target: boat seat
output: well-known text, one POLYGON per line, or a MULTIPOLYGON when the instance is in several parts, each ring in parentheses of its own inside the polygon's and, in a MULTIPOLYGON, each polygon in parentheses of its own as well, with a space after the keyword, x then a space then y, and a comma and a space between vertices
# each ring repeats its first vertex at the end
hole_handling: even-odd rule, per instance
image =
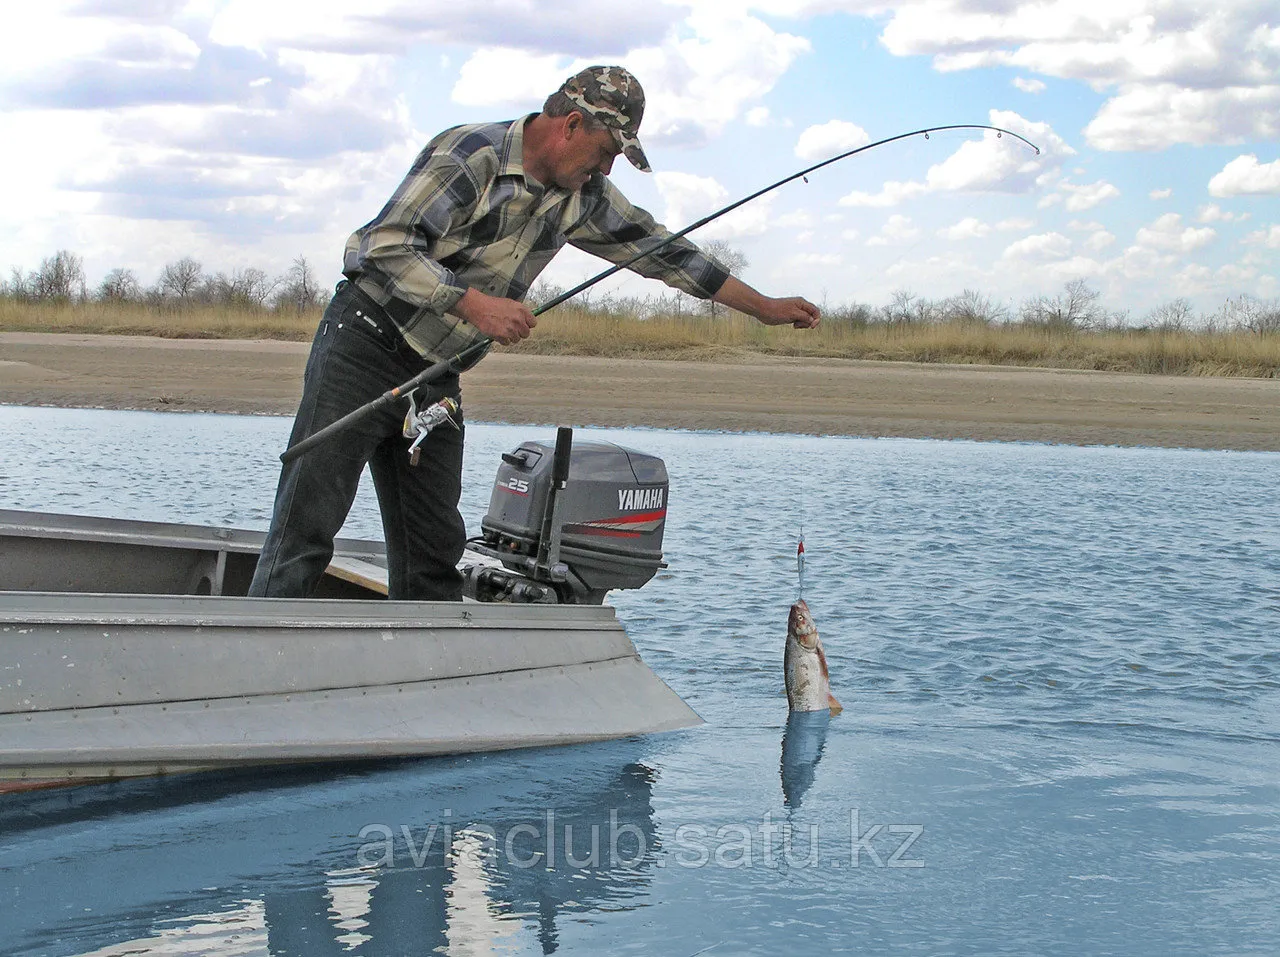
POLYGON ((376 564, 350 556, 334 555, 326 571, 327 574, 385 596, 388 594, 388 570, 376 564))

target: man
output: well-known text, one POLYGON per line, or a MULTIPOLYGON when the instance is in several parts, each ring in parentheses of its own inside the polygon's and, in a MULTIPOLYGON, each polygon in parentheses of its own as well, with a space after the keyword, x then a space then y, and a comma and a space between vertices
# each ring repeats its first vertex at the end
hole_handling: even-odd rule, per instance
MULTIPOLYGON (((620 152, 642 172, 650 169, 637 137, 644 107, 643 91, 634 77, 622 67, 595 66, 574 75, 547 100, 541 112, 515 121, 460 126, 441 133, 426 146, 380 215, 352 235, 345 250, 344 277, 316 332, 290 446, 412 377, 429 365, 485 338, 510 345, 530 335, 537 321, 521 300, 534 280, 565 242, 617 263, 658 244, 671 234, 621 195, 606 177, 620 152)), ((459 512, 463 437, 460 408, 457 429, 439 426, 421 444, 418 464, 410 465, 400 409, 373 414, 283 467, 269 533, 249 592, 253 596, 304 597, 311 594, 332 557, 332 544, 350 509, 364 464, 369 463, 385 529, 391 599, 460 600, 465 527, 459 512)), ((710 298, 771 325, 816 328, 820 311, 803 298, 770 299, 737 279, 683 238, 629 268, 701 298, 710 298)), ((418 407, 460 394, 457 374, 418 390, 418 407)))

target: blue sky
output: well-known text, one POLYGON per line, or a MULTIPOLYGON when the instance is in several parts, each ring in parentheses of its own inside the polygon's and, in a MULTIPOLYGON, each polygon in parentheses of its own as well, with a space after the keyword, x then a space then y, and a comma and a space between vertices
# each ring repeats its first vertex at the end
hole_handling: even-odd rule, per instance
MULTIPOLYGON (((1179 296, 1208 313, 1233 296, 1280 297, 1280 16, 1273 2, 1172 0, 734 0, 602 5, 596 0, 364 0, 53 0, 6 13, 0 48, 0 161, 6 196, 0 207, 0 269, 30 269, 61 247, 82 255, 91 283, 118 266, 151 283, 166 262, 192 255, 211 273, 253 266, 280 273, 302 253, 325 282, 336 280, 345 237, 377 212, 427 138, 455 123, 510 118, 535 109, 563 78, 590 62, 623 63, 640 77, 650 100, 641 134, 655 174, 616 165, 614 178, 628 196, 674 228, 825 157, 871 140, 931 125, 994 122, 1040 144, 1039 158, 1015 141, 968 132, 913 139, 862 154, 786 187, 694 235, 725 240, 748 256, 744 278, 768 293, 880 305, 901 290, 934 299, 973 289, 1012 305, 1081 277, 1136 320, 1179 296)), ((568 250, 544 276, 567 285, 598 270, 597 261, 568 250)), ((624 277, 613 286, 633 296, 663 291, 646 280, 624 277)))

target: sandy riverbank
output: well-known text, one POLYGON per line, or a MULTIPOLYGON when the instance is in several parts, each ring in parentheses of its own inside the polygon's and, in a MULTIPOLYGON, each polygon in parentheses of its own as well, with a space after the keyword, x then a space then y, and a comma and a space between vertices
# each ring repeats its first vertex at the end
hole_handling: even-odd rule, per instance
MULTIPOLYGON (((496 353, 464 377, 464 403, 469 420, 548 424, 671 427, 677 428, 1280 451, 1280 380, 1170 377, 1080 371, 745 356, 710 362, 529 356, 496 353)), ((0 332, 0 404, 291 414, 296 405, 308 344, 273 341, 177 340, 134 337, 0 332)))

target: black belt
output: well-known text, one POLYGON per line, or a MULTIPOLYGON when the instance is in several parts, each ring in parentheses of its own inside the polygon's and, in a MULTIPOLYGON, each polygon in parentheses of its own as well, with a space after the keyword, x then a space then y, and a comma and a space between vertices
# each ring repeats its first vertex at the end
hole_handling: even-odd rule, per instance
MULTIPOLYGON (((406 317, 404 325, 416 314, 416 310, 399 300, 393 298, 390 305, 380 304, 354 282, 343 278, 335 288, 335 292, 341 292, 344 288, 348 289, 353 297, 375 321, 384 321, 397 342, 416 354, 426 363, 430 364, 435 360, 416 351, 405 339, 401 330, 402 323, 397 321, 396 314, 400 313, 406 317)), ((488 353, 486 349, 458 370, 465 371, 473 367, 488 353)))
POLYGON ((342 292, 345 288, 349 293, 363 308, 375 322, 379 321, 383 323, 385 327, 384 331, 390 335, 397 343, 412 349, 404 338, 399 325, 389 309, 375 300, 355 283, 345 279, 337 284, 335 292, 342 292))

